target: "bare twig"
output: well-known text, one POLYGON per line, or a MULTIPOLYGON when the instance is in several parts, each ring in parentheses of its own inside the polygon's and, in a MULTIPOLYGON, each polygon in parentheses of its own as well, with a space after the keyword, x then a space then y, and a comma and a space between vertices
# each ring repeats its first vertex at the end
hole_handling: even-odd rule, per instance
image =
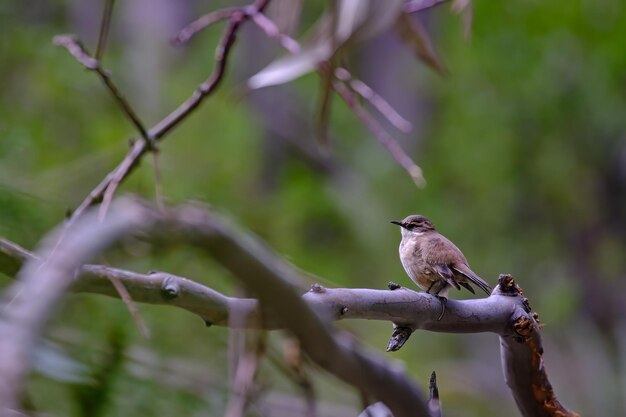
MULTIPOLYGON (((263 11, 270 0, 256 0, 253 5, 242 8, 238 8, 228 15, 229 21, 216 50, 216 62, 213 72, 206 81, 199 85, 195 92, 167 116, 147 131, 147 137, 152 138, 156 141, 160 140, 183 120, 187 117, 209 96, 217 89, 224 76, 227 62, 238 31, 242 23, 249 18, 252 10, 263 11)), ((112 171, 93 189, 72 214, 68 221, 70 223, 80 216, 87 208, 99 201, 111 186, 115 188, 121 184, 137 165, 139 161, 147 151, 152 148, 144 141, 135 141, 121 163, 112 171)), ((77 48, 74 42, 65 42, 72 48, 71 52, 77 48)), ((97 68, 97 62, 91 58, 86 62, 94 62, 97 68)))
POLYGON ((113 9, 115 0, 105 0, 104 9, 101 20, 100 30, 96 50, 93 57, 97 60, 101 61, 105 50, 108 37, 113 9))
POLYGON ((321 64, 319 64, 327 69, 321 75, 321 84, 319 89, 320 93, 316 106, 315 127, 316 136, 319 144, 323 150, 327 150, 329 146, 328 133, 328 126, 333 96, 332 97, 333 69, 337 66, 332 60, 321 64))
POLYGON ((136 113, 121 92, 113 82, 108 71, 104 69, 100 66, 100 62, 96 59, 91 57, 79 40, 71 35, 59 35, 54 37, 53 42, 55 45, 64 47, 86 68, 96 72, 114 97, 121 108, 128 117, 144 139, 151 147, 153 144, 153 140, 136 113))
POLYGON ((232 385, 229 402, 224 417, 243 417, 248 403, 255 377, 256 377, 261 358, 263 357, 265 350, 265 334, 257 331, 256 334, 251 335, 252 342, 252 346, 244 346, 244 351, 238 360, 232 385))
POLYGON ((138 327, 142 335, 146 339, 150 339, 150 332, 145 322, 140 314, 138 309, 136 305, 133 301, 128 291, 122 282, 118 278, 111 276, 109 279, 122 300, 127 307, 131 316, 134 320, 138 327))
POLYGON ((354 91, 370 103, 382 115, 394 126, 401 131, 408 134, 412 129, 412 124, 398 113, 383 97, 378 94, 362 81, 358 79, 353 78, 349 71, 342 67, 335 69, 335 77, 340 80, 347 83, 350 87, 354 91))
POLYGON ((153 157, 154 172, 155 178, 155 199, 157 207, 161 210, 165 209, 163 194, 163 190, 160 165, 159 154, 155 152, 156 153, 152 153, 153 157))
POLYGON ((240 11, 241 7, 230 7, 214 11, 202 16, 183 28, 171 42, 176 46, 180 46, 188 42, 196 34, 213 24, 226 19, 231 18, 234 13, 240 11))
POLYGON ((461 15, 463 27, 463 31, 465 39, 469 39, 471 35, 472 26, 473 20, 473 9, 471 0, 453 0, 452 6, 452 10, 457 14, 461 15))
POLYGON ((299 53, 301 49, 299 43, 289 36, 281 32, 276 24, 262 13, 256 13, 252 15, 253 21, 259 28, 263 30, 268 37, 278 40, 283 48, 293 54, 299 53))
POLYGON ((270 351, 267 356, 270 363, 276 367, 279 372, 280 372, 292 381, 294 385, 298 386, 302 391, 305 400, 306 410, 303 417, 315 417, 317 413, 316 398, 314 386, 312 381, 305 369, 302 362, 302 355, 299 354, 300 347, 297 339, 288 339, 286 343, 290 343, 284 348, 290 352, 284 355, 283 359, 277 357, 270 351), (297 359, 287 356, 293 356, 291 352, 297 349, 298 350, 297 359))
MULTIPOLYGON (((341 83, 335 82, 332 87, 346 102, 350 108, 368 128, 374 135, 388 150, 392 156, 410 175, 419 188, 426 184, 422 171, 402 149, 394 138, 385 131, 380 125, 354 98, 352 92, 341 83)), ((400 117, 395 110, 389 111, 391 106, 365 84, 353 78, 348 70, 342 67, 337 69, 341 78, 353 80, 347 84, 380 111, 392 124, 401 130, 408 129, 407 121, 400 117)), ((276 25, 269 24, 259 25, 255 19, 258 26, 265 31, 270 38, 277 38, 276 31, 278 31, 276 25)), ((331 79, 334 73, 330 73, 326 65, 321 65, 317 72, 324 78, 331 79)), ((290 44, 298 45, 297 41, 282 33, 279 39, 288 39, 290 44)), ((286 42, 280 41, 283 46, 286 42)))
MULTIPOLYGON (((55 45, 65 47, 84 67, 97 73, 105 85, 111 93, 120 107, 131 121, 141 135, 146 150, 156 151, 156 146, 154 137, 150 134, 141 121, 139 117, 110 77, 109 72, 101 67, 100 62, 96 59, 91 57, 82 44, 74 36, 68 35, 59 35, 54 38, 53 42, 55 45)), ((103 218, 107 211, 110 203, 117 188, 130 169, 130 163, 125 163, 125 159, 116 170, 107 176, 107 180, 98 196, 103 195, 103 203, 100 209, 100 218, 103 218)), ((69 223, 70 223, 83 212, 84 203, 70 216, 69 223)), ((103 22, 102 26, 108 26, 109 18, 103 16, 103 22)), ((89 199, 93 192, 86 198, 89 199)))
POLYGON ((396 162, 406 170, 412 178, 418 187, 424 187, 426 183, 421 168, 413 162, 413 161, 404 151, 397 142, 379 123, 375 118, 370 115, 368 111, 361 106, 355 98, 352 92, 343 83, 337 82, 332 85, 335 90, 342 98, 355 115, 360 119, 373 134, 376 138, 389 152, 396 162))
POLYGON ((436 6, 448 0, 412 0, 407 2, 404 6, 404 13, 413 13, 425 10, 436 6))
POLYGON ((436 375, 435 371, 433 371, 430 378, 429 385, 429 395, 428 406, 432 417, 442 417, 441 405, 439 397, 439 393, 437 383, 436 375))
POLYGON ((423 24, 418 19, 414 19, 408 14, 402 12, 396 21, 395 28, 399 37, 414 54, 425 64, 442 76, 448 76, 448 71, 442 60, 437 53, 423 24))

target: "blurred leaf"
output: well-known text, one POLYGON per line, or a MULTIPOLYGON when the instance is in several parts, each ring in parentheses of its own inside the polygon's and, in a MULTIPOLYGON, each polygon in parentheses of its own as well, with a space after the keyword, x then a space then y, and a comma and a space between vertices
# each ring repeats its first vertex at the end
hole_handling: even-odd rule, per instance
POLYGON ((280 32, 289 36, 293 34, 299 22, 302 10, 302 6, 303 0, 274 0, 269 5, 265 13, 269 19, 275 23, 280 32))
POLYGON ((341 0, 330 12, 326 12, 319 20, 314 30, 314 35, 308 43, 304 44, 301 51, 297 54, 279 58, 250 78, 247 85, 253 89, 286 83, 316 69, 321 62, 331 60, 337 50, 349 42, 362 42, 374 36, 391 27, 401 13, 404 2, 399 0, 392 0, 384 2, 379 2, 367 0, 341 0))
POLYGON ((451 7, 454 13, 461 15, 463 26, 463 33, 465 38, 468 39, 471 34, 473 19, 472 0, 454 0, 451 7))
POLYGON ((93 380, 89 374, 89 368, 83 364, 71 357, 59 346, 51 342, 43 340, 37 347, 34 356, 34 369, 41 374, 54 380, 65 383, 86 384, 93 382, 93 380))
POLYGON ((417 57, 419 59, 442 76, 447 74, 447 70, 443 62, 435 51, 427 32, 420 21, 416 19, 412 19, 410 15, 403 13, 398 17, 396 29, 400 37, 410 48, 417 57))
POLYGON ((327 62, 328 69, 323 72, 321 76, 321 82, 320 97, 318 101, 316 112, 316 121, 315 126, 316 132, 316 136, 321 147, 325 149, 327 148, 329 143, 328 134, 328 128, 332 98, 332 87, 334 68, 333 62, 327 62))
POLYGON ((293 80, 305 74, 314 70, 320 62, 327 60, 332 54, 331 46, 328 42, 303 48, 300 53, 280 58, 273 62, 249 79, 248 84, 249 88, 253 89, 257 89, 269 86, 282 84, 293 80))
MULTIPOLYGON (((379 34, 392 27, 402 13, 405 1, 395 0, 380 1, 372 0, 368 2, 356 0, 362 6, 367 3, 367 13, 359 26, 354 28, 349 38, 345 39, 343 43, 350 42, 363 42, 379 34)), ((340 8, 340 19, 348 19, 347 12, 342 13, 340 8)))
POLYGON ((367 17, 367 10, 369 7, 369 0, 364 1, 356 0, 342 0, 336 3, 336 7, 332 8, 333 17, 335 21, 333 34, 337 44, 347 41, 361 26, 367 17))

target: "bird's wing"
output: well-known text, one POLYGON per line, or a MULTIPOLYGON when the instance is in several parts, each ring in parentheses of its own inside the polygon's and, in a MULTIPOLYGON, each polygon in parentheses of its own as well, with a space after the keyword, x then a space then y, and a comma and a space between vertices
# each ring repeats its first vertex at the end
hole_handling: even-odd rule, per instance
MULTIPOLYGON (((488 294, 490 294, 492 290, 488 283, 477 275, 469 268, 468 263, 464 255, 456 245, 442 235, 439 235, 435 238, 429 239, 428 244, 424 249, 424 256, 431 265, 443 265, 464 276, 471 282, 480 288, 488 294)), ((452 280, 455 282, 454 286, 458 289, 460 284, 472 292, 474 292, 469 285, 464 285, 461 283, 457 283, 453 276, 452 280)))
POLYGON ((468 278, 471 282, 483 290, 486 294, 490 295, 492 290, 491 286, 488 283, 478 276, 465 264, 456 263, 452 265, 452 269, 468 278))
POLYGON ((454 287, 458 290, 460 290, 460 286, 458 282, 454 278, 453 272, 448 265, 444 264, 435 264, 431 266, 437 273, 441 277, 450 285, 454 287))
POLYGON ((450 265, 462 262, 466 264, 468 263, 462 252, 448 239, 441 235, 437 234, 426 241, 422 248, 424 259, 430 264, 441 264, 450 265))
POLYGON ((475 294, 475 292, 471 285, 470 285, 466 282, 459 282, 459 284, 465 288, 473 294, 475 294))

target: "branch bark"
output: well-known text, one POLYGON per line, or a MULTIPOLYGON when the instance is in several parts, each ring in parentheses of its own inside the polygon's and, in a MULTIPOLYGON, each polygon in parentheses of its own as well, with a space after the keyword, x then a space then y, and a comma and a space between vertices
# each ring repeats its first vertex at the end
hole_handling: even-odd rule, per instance
POLYGON ((89 259, 120 239, 132 234, 140 234, 152 241, 160 243, 184 242, 198 247, 217 259, 247 286, 279 321, 299 339, 303 350, 316 363, 349 384, 388 404, 396 417, 429 417, 424 396, 418 386, 399 369, 391 366, 381 358, 360 348, 354 340, 336 332, 310 308, 295 290, 292 281, 297 278, 297 270, 284 263, 260 242, 250 236, 237 231, 218 217, 196 206, 184 206, 177 209, 160 212, 140 202, 125 200, 113 205, 110 214, 103 222, 99 222, 91 212, 67 228, 62 229, 46 239, 39 252, 39 259, 27 262, 18 274, 18 280, 7 289, 0 311, 3 320, 0 325, 0 415, 11 415, 18 409, 30 363, 32 350, 55 306, 75 278, 75 271, 89 259), (56 235, 62 232, 65 237, 59 242, 56 235))
POLYGON ((112 277, 123 283, 136 302, 173 305, 198 315, 209 324, 228 326, 230 313, 247 319, 239 321, 253 327, 274 328, 287 327, 300 339, 304 351, 323 368, 389 405, 397 417, 405 415, 428 415, 421 391, 399 371, 356 346, 354 342, 334 332, 327 324, 329 320, 352 319, 386 320, 409 329, 459 333, 493 332, 500 336, 502 362, 505 377, 523 416, 576 416, 558 402, 548 379, 542 357, 543 352, 539 328, 525 298, 509 276, 502 276, 497 289, 489 298, 459 301, 449 300, 444 317, 437 321, 440 310, 439 299, 404 288, 389 291, 366 289, 326 288, 316 285, 301 298, 294 288, 299 275, 295 268, 281 260, 257 239, 240 231, 216 215, 196 206, 185 206, 161 213, 140 203, 127 201, 116 205, 117 209, 102 224, 88 218, 71 228, 50 259, 32 254, 7 240, 0 240, 0 270, 11 275, 24 262, 19 280, 6 294, 15 294, 1 307, 6 318, 0 330, 0 387, 18 387, 13 394, 20 392, 27 366, 19 372, 7 373, 5 368, 28 359, 23 356, 35 339, 61 293, 72 284, 72 290, 120 297, 109 281, 112 277), (74 272, 86 259, 125 235, 139 232, 161 245, 181 241, 200 247, 230 270, 256 294, 260 300, 231 298, 188 279, 161 272, 145 275, 97 265, 82 265, 80 279, 74 279, 74 272), (31 336, 7 337, 29 329, 31 336), (18 313, 29 303, 35 312, 18 313), (8 383, 11 374, 19 381, 8 383), (34 286, 35 297, 29 286, 34 286))

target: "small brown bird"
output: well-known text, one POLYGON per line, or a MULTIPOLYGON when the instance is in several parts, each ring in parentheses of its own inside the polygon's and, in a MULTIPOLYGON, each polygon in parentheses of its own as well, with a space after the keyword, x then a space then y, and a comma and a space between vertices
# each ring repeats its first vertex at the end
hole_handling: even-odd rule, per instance
POLYGON ((459 290, 462 286, 474 294, 474 289, 470 286, 470 282, 483 290, 489 295, 492 289, 486 282, 471 270, 465 257, 456 245, 435 230, 434 224, 424 216, 418 215, 411 215, 400 221, 392 221, 391 223, 401 226, 401 232, 402 238, 399 249, 400 259, 404 268, 411 279, 423 290, 438 297, 442 303, 442 310, 438 320, 443 317, 449 289, 453 287, 459 290))

